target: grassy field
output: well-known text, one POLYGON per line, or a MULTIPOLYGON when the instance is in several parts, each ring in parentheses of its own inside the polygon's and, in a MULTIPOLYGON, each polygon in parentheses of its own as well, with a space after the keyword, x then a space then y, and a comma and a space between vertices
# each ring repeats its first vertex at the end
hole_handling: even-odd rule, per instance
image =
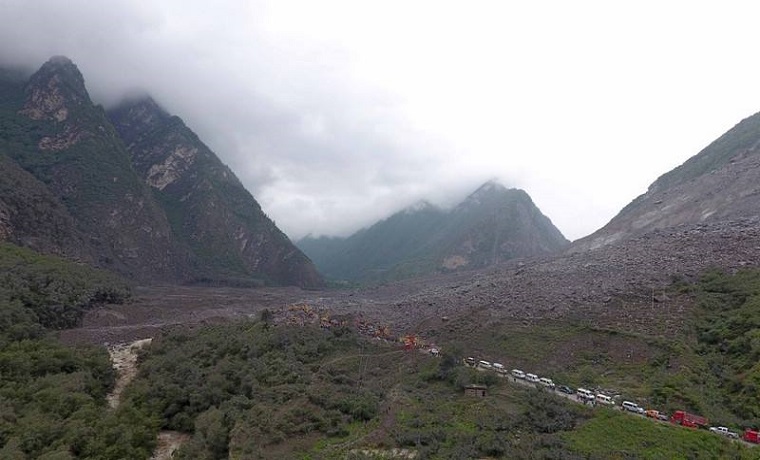
POLYGON ((728 442, 719 436, 704 430, 690 429, 650 420, 609 409, 600 409, 591 420, 581 425, 578 429, 563 435, 572 450, 591 458, 606 459, 625 459, 630 458, 653 459, 707 459, 724 458, 741 459, 760 458, 760 450, 746 447, 738 442, 728 442))

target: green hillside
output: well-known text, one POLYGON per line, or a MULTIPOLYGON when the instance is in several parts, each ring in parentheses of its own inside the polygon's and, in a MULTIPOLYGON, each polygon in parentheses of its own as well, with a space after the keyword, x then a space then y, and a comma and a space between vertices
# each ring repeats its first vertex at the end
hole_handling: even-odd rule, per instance
POLYGON ((71 347, 60 344, 55 338, 53 331, 78 325, 84 313, 104 303, 120 303, 129 298, 130 290, 124 282, 112 275, 51 257, 41 256, 32 251, 0 242, 0 458, 17 459, 45 458, 50 459, 87 458, 93 459, 148 458, 155 441, 155 422, 130 409, 107 411, 105 397, 114 382, 114 372, 104 347, 71 347))
POLYGON ((550 254, 567 246, 568 242, 546 216, 542 214, 524 190, 508 189, 489 181, 452 210, 443 210, 427 203, 403 210, 346 238, 305 238, 297 243, 326 276, 333 279, 357 282, 373 282, 395 280, 435 273, 466 269, 478 269, 512 259, 550 254))
MULTIPOLYGON (((169 229, 162 211, 156 205, 150 193, 133 171, 128 154, 116 132, 108 121, 102 108, 94 105, 86 91, 83 77, 72 63, 64 58, 53 58, 25 82, 5 81, 0 112, 0 153, 9 157, 46 188, 54 203, 60 203, 66 211, 61 213, 76 226, 65 232, 73 236, 80 234, 81 253, 93 258, 92 263, 138 279, 146 279, 153 276, 176 277, 175 268, 166 262, 178 256, 170 240, 169 229)), ((14 242, 25 243, 30 225, 21 216, 14 215, 14 242)), ((63 231, 42 226, 37 233, 63 231)), ((25 198, 21 191, 11 196, 17 201, 25 198)), ((52 252, 67 253, 65 238, 61 250, 52 252)), ((48 250, 43 243, 37 249, 48 250)), ((32 201, 28 206, 38 206, 32 201)))
MULTIPOLYGON (((382 458, 393 449, 405 449, 422 458, 757 458, 757 452, 713 434, 660 423, 624 413, 586 407, 542 390, 516 385, 489 372, 480 372, 462 365, 459 356, 448 354, 439 359, 413 351, 405 351, 395 344, 368 343, 344 328, 331 330, 270 325, 260 321, 188 331, 177 330, 152 345, 143 355, 141 374, 127 393, 127 403, 143 414, 161 414, 163 427, 192 433, 192 439, 179 450, 178 458, 382 458), (471 383, 487 384, 489 396, 481 399, 463 395, 463 385, 471 383)), ((642 384, 646 374, 635 378, 642 384)))
POLYGON ((298 242, 299 247, 312 259, 322 273, 331 278, 340 280, 361 281, 394 278, 394 274, 402 264, 414 262, 418 266, 411 275, 432 271, 435 263, 431 260, 431 253, 435 248, 436 235, 445 221, 446 212, 428 204, 415 209, 397 213, 347 238, 305 238, 298 242))

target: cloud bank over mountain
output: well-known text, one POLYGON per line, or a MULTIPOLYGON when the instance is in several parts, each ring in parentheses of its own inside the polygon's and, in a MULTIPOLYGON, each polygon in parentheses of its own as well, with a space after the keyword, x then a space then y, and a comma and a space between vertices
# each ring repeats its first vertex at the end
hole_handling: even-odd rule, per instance
POLYGON ((760 109, 760 91, 752 81, 759 65, 747 57, 753 55, 754 12, 743 6, 660 5, 646 2, 626 7, 593 2, 574 3, 550 2, 516 6, 493 1, 470 5, 454 2, 373 2, 239 1, 201 2, 116 0, 105 6, 82 0, 68 2, 0 0, 0 64, 36 68, 52 55, 67 55, 78 65, 95 100, 109 107, 127 95, 146 91, 171 112, 179 115, 228 164, 281 228, 296 240, 307 233, 346 235, 419 200, 428 199, 439 204, 455 203, 479 184, 496 176, 506 185, 523 188, 571 240, 596 230, 659 175, 700 150, 737 120, 760 109), (742 63, 733 73, 717 62, 742 63))

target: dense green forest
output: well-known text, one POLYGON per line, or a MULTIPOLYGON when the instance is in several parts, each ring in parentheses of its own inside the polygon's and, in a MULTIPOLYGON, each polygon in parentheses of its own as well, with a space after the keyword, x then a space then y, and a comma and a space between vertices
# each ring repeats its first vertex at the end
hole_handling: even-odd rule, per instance
POLYGON ((87 310, 105 302, 116 303, 125 301, 129 296, 129 287, 118 278, 83 266, 48 257, 8 244, 0 244, 0 458, 18 459, 35 458, 54 459, 77 458, 147 458, 155 442, 156 422, 128 408, 117 411, 107 411, 105 397, 115 378, 107 351, 102 347, 70 347, 60 344, 54 337, 54 330, 76 326, 87 310))
POLYGON ((311 327, 272 326, 261 320, 174 331, 161 338, 142 353, 140 374, 127 393, 125 403, 144 414, 160 414, 163 427, 193 434, 177 454, 178 458, 196 459, 249 458, 380 458, 394 448, 407 449, 424 458, 756 458, 760 453, 713 434, 662 424, 617 411, 593 409, 569 401, 544 390, 511 384, 505 379, 461 365, 460 358, 453 353, 437 359, 417 351, 401 351, 397 345, 367 341, 346 329, 327 330, 311 327), (471 383, 487 384, 489 395, 485 398, 465 397, 462 386, 471 383))
POLYGON ((415 351, 405 351, 395 344, 369 343, 348 329, 327 330, 314 327, 271 327, 261 320, 214 326, 193 330, 178 330, 155 341, 142 356, 141 373, 125 396, 125 403, 146 414, 161 414, 164 428, 194 433, 178 454, 179 458, 333 458, 360 457, 359 448, 410 448, 423 458, 471 458, 489 455, 528 459, 534 452, 561 453, 568 446, 553 434, 569 430, 590 416, 589 410, 557 399, 539 391, 522 389, 516 392, 497 376, 464 367, 451 356, 437 359, 415 351), (494 397, 476 400, 463 394, 462 385, 473 382, 490 383, 494 397))

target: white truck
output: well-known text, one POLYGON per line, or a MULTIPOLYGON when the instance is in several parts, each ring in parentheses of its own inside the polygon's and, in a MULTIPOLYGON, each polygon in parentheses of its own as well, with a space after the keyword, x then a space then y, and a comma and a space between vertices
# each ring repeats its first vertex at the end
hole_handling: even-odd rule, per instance
POLYGON ((732 438, 738 438, 738 433, 730 431, 727 427, 722 426, 718 426, 716 427, 711 427, 708 429, 712 432, 719 434, 732 438))

